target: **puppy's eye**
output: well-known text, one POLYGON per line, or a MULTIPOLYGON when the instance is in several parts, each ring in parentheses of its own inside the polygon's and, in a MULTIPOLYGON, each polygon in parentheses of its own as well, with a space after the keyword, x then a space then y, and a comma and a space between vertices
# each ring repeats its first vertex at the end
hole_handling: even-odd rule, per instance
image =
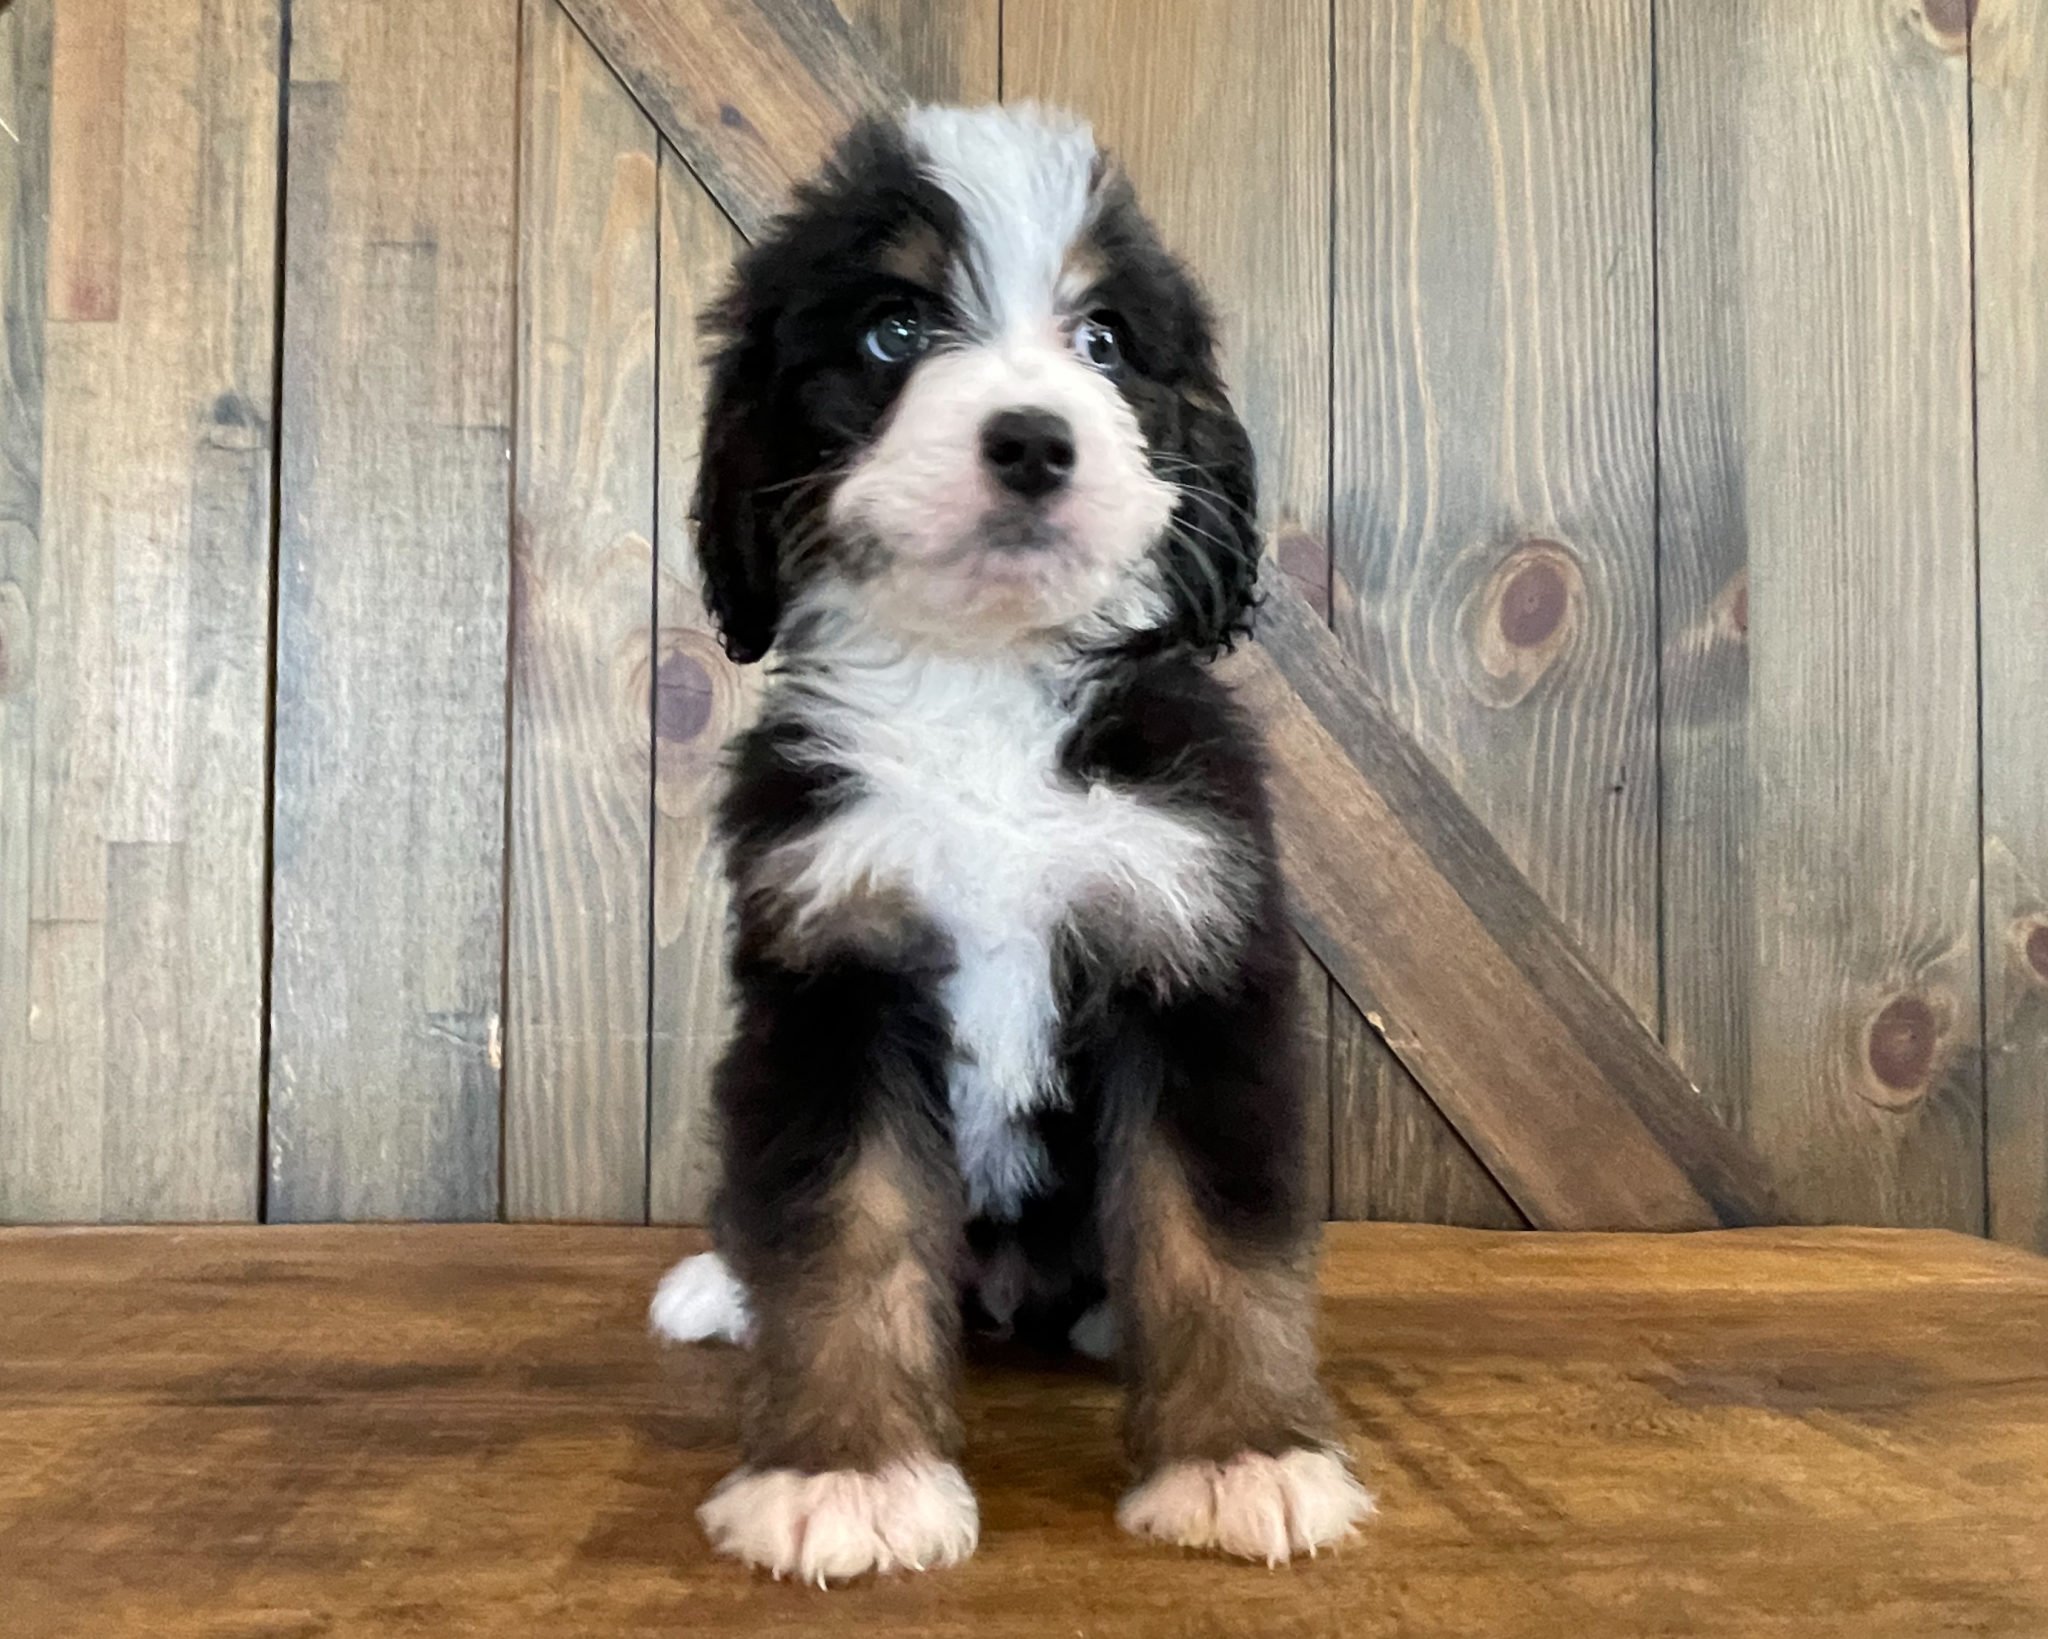
POLYGON ((870 325, 863 335, 863 347, 872 358, 883 364, 894 366, 910 362, 924 352, 929 344, 929 334, 920 316, 910 308, 897 308, 884 314, 870 325))
POLYGON ((1098 314, 1083 318, 1074 328, 1071 339, 1073 350, 1085 363, 1106 374, 1114 373, 1124 361, 1115 316, 1098 314))

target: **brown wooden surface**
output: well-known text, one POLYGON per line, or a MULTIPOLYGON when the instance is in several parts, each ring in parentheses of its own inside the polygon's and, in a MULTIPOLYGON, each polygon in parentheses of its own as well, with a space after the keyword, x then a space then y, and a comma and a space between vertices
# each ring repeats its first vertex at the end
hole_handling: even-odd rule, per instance
POLYGON ((501 1013, 517 83, 517 0, 458 0, 393 8, 374 0, 295 0, 292 19, 277 636, 272 1006, 269 1076, 269 1209, 274 1218, 494 1216, 499 1208, 501 1013))
POLYGON ((1983 790, 1984 981, 1986 990, 1989 1225, 1995 1236, 2048 1251, 2048 720, 2048 413, 2048 15, 2028 0, 1985 0, 1976 13, 1972 42, 1977 284, 1983 790))
POLYGON ((2025 1254, 1937 1234, 1787 1231, 1672 1238, 1555 1237, 1350 1225, 1331 1232, 1324 1275, 1327 1371, 1382 1512, 1356 1544, 1278 1572, 1146 1547, 1116 1532, 1115 1388, 1093 1369, 982 1361, 968 1373, 966 1468, 981 1497, 982 1544, 960 1569, 822 1591, 773 1581, 709 1556, 692 1509, 734 1458, 735 1351, 659 1349, 643 1329, 650 1284, 691 1238, 665 1230, 460 1227, 9 1233, 0 1249, 0 1566, 9 1639, 256 1636, 893 1633, 938 1636, 1479 1636, 1489 1639, 2039 1639, 2048 1621, 2048 1265, 2025 1254))
POLYGON ((0 417, 0 1006, 0 1218, 235 1218, 255 1215, 258 1181, 278 94, 278 8, 273 0, 124 0, 85 6, 28 0, 0 15, 0 55, 8 62, 3 132, 6 407, 0 417))
MULTIPOLYGON (((1335 449, 1336 632, 1388 703, 1645 1023, 1657 1025, 1657 924, 1649 22, 1648 0, 1566 0, 1516 7, 1336 0, 1334 34, 1336 98, 1335 397, 1344 421, 1335 449)), ((1341 1148, 1360 1206, 1415 1217, 1462 1197, 1491 1216, 1504 1204, 1442 1124, 1419 1116, 1407 1081, 1362 1045, 1341 1148)))
MULTIPOLYGON (((1163 30, 1151 0, 1004 0, 1003 96, 1071 108, 1086 116, 1129 175, 1167 243, 1197 269, 1217 308, 1224 375, 1252 435, 1259 464, 1261 516, 1281 566, 1311 601, 1327 605, 1330 465, 1329 314, 1330 169, 1328 11, 1326 0, 1269 0, 1253 8, 1231 0, 1192 0, 1177 7, 1174 26, 1163 30), (1214 178, 1227 172, 1238 182, 1220 196, 1214 178)), ((1306 956, 1301 965, 1302 1026, 1311 1047, 1312 1178, 1327 1179, 1331 1165, 1329 1065, 1332 996, 1327 979, 1306 956)), ((1316 1199, 1326 1201, 1328 1184, 1316 1183, 1316 1199)))
POLYGON ((1788 1207, 1797 1217, 1984 1227, 1984 1136, 1979 1034, 1976 634, 1972 446, 1967 7, 1742 3, 1666 7, 1658 25, 1665 483, 1666 653, 1673 655, 1665 768, 1672 803, 1665 947, 1672 1036, 1687 1064, 1777 1166, 1788 1207))
POLYGON ((1704 1227, 1771 1220, 1772 1188, 1757 1157, 1716 1119, 1439 772, 1366 687, 1312 609, 1277 576, 1266 589, 1258 639, 1225 667, 1267 737, 1275 820, 1297 925, 1325 967, 1372 1021, 1524 1213, 1539 1227, 1704 1227), (1351 849, 1372 868, 1353 869, 1351 849))
POLYGON ((658 140, 651 125, 555 0, 524 0, 522 11, 520 310, 516 425, 505 1067, 505 1214, 511 1218, 646 1220, 647 1032, 649 1015, 651 611, 654 580, 658 194, 658 140))

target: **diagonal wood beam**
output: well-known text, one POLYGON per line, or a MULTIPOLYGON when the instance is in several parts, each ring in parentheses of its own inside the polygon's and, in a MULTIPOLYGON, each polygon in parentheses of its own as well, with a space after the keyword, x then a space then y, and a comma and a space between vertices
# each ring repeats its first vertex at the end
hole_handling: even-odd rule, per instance
POLYGON ((1761 1160, 1716 1115, 1364 678, 1311 607, 1278 575, 1268 575, 1255 643, 1225 666, 1267 736, 1275 817, 1296 925, 1311 948, 1521 1208, 1540 1227, 1597 1228, 1755 1224, 1775 1218, 1761 1160))
MULTIPOLYGON (((1272 754, 1275 815, 1298 928, 1312 949, 1535 1225, 1548 1228, 1700 1228, 1769 1222, 1777 1217, 1761 1158, 1717 1117, 1366 682, 1313 611, 1279 576, 1270 576, 1256 640, 1225 663, 1235 686, 1260 722, 1272 754)), ((901 90, 827 0, 561 0, 739 230, 753 237, 854 116, 903 102, 901 90)))

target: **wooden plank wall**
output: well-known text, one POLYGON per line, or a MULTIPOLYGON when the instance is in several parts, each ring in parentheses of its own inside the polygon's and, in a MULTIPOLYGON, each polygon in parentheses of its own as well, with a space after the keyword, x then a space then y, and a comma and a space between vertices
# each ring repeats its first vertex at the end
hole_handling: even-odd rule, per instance
MULTIPOLYGON (((749 715, 758 678, 725 662, 705 620, 686 533, 700 387, 693 317, 724 277, 738 234, 556 0, 463 0, 394 10, 369 0, 17 0, 0 18, 0 999, 0 1218, 701 1217, 713 1163, 705 1078, 723 1025, 721 902, 705 833, 720 741, 749 715)), ((1219 299, 1228 367, 1258 441, 1276 555, 1406 724, 1721 1113, 1762 1147, 1796 1216, 1943 1224, 2048 1246, 2048 579, 2048 31, 2025 1, 1862 0, 1535 0, 1514 8, 1366 0, 840 0, 902 82, 927 98, 1041 97, 1089 112, 1219 299)), ((1520 1224, 1507 1195, 1367 1026, 1304 959, 1327 1112, 1315 1165, 1336 1214, 1520 1224)))
POLYGON ((1967 36, 1940 7, 1909 16, 1877 3, 1787 7, 1748 1, 1659 12, 1658 190, 1666 829, 1665 963, 1669 1037, 1703 1086, 1778 1164, 1787 1205, 1804 1218, 1984 1227, 1983 1098, 1978 1046, 1977 763, 1967 36))
POLYGON ((0 467, 0 1219, 247 1218, 258 1206, 262 1021, 280 20, 277 0, 106 0, 90 6, 22 0, 1 17, 0 285, 6 328, 0 467))

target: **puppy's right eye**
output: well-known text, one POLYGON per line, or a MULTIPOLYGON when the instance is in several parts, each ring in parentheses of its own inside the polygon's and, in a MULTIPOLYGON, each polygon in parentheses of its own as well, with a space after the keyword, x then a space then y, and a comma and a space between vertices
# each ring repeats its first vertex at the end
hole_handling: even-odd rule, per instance
POLYGON ((895 366, 907 363, 922 354, 929 344, 928 332, 920 316, 910 308, 899 308, 884 314, 868 327, 863 337, 863 348, 872 358, 885 365, 895 366))

